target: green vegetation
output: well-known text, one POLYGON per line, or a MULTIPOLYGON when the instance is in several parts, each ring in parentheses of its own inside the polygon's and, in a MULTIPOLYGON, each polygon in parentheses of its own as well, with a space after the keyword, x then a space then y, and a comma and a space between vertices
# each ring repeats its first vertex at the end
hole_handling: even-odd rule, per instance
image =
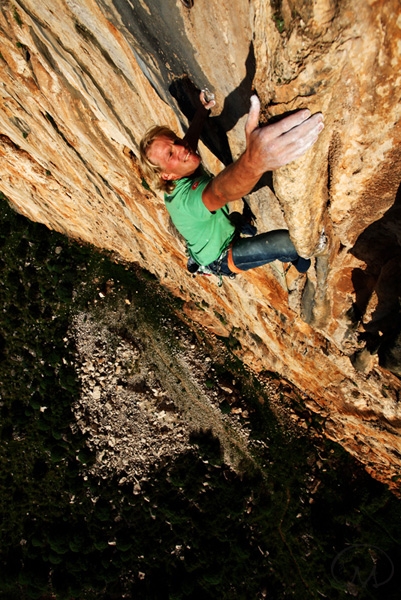
POLYGON ((280 34, 284 32, 285 28, 285 23, 284 21, 279 14, 275 14, 273 18, 277 29, 280 34))
POLYGON ((285 31, 285 24, 283 16, 282 7, 282 0, 271 0, 272 17, 274 22, 277 29, 280 34, 285 31))
POLYGON ((14 8, 13 15, 15 20, 20 27, 22 27, 23 23, 21 18, 16 8, 14 8))
MULTIPOLYGON (((73 367, 73 348, 66 335, 73 312, 91 303, 113 278, 115 298, 120 293, 139 309, 140 314, 155 326, 167 315, 172 319, 178 303, 158 288, 156 281, 94 252, 14 213, 0 195, 0 305, 2 317, 0 348, 1 441, 0 446, 0 598, 7 600, 43 599, 88 600, 184 600, 321 599, 340 600, 347 597, 394 600, 399 598, 401 549, 401 503, 381 485, 374 481, 338 445, 305 435, 288 435, 271 412, 264 388, 250 377, 234 357, 214 365, 216 379, 235 378, 249 412, 253 442, 268 441, 254 451, 260 468, 239 476, 221 461, 219 442, 206 431, 193 437, 194 450, 151 474, 136 496, 131 484, 120 484, 118 478, 102 481, 86 474, 93 458, 82 435, 73 433, 71 404, 81 391, 73 367)), ((205 383, 213 388, 214 379, 205 383)))

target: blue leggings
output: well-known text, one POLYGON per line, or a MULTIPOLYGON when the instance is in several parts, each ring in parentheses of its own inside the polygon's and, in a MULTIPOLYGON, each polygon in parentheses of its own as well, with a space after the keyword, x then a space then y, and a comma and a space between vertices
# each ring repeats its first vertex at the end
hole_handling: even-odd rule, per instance
MULTIPOLYGON (((285 262, 291 262, 301 274, 309 269, 311 262, 309 259, 305 259, 299 256, 289 236, 288 230, 282 229, 260 234, 253 237, 239 238, 235 240, 232 245, 232 256, 234 264, 238 269, 245 271, 262 266, 273 261, 278 260, 285 262)), ((211 263, 208 267, 217 274, 228 275, 232 273, 227 264, 228 249, 222 258, 211 263)))

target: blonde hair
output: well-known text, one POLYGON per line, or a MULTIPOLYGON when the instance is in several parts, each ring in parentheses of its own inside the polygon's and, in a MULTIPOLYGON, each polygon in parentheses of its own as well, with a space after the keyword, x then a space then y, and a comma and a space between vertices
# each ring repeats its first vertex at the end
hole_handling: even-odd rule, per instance
POLYGON ((144 177, 152 183, 159 190, 161 190, 167 193, 171 193, 175 186, 175 182, 162 179, 161 175, 162 169, 160 166, 155 164, 150 161, 147 154, 150 147, 156 139, 163 136, 174 140, 178 137, 169 127, 157 125, 149 129, 141 140, 139 147, 139 158, 141 167, 144 177))

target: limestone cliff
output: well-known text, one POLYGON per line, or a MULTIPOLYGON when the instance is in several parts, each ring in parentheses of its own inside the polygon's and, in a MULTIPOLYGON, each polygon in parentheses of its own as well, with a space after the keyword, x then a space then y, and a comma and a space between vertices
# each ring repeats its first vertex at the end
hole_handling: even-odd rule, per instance
POLYGON ((184 300, 186 313, 219 335, 237 338, 237 354, 256 371, 276 371, 310 396, 310 407, 325 417, 325 432, 359 458, 370 472, 396 490, 401 463, 400 424, 401 327, 400 304, 400 191, 401 167, 400 146, 401 12, 399 0, 270 0, 230 1, 130 0, 2 0, 0 10, 1 111, 0 116, 0 188, 19 212, 56 230, 114 252, 120 259, 141 264, 184 300), (146 128, 157 122, 185 131, 199 88, 206 86, 215 91, 217 103, 200 147, 205 164, 215 173, 244 149, 244 122, 253 88, 262 100, 263 119, 305 106, 325 114, 326 127, 317 144, 303 158, 263 180, 249 199, 260 231, 287 224, 300 254, 309 255, 323 225, 330 238, 329 254, 315 259, 309 275, 297 277, 274 264, 225 282, 220 289, 211 278, 193 277, 185 270, 184 246, 172 233, 161 198, 146 188, 137 166, 138 143, 146 128))

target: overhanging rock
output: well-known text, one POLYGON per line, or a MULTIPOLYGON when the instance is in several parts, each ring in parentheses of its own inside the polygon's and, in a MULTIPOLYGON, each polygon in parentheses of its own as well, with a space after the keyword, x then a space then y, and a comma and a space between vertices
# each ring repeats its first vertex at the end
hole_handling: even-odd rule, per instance
POLYGON ((136 262, 158 275, 163 283, 184 300, 191 316, 222 335, 236 335, 238 355, 256 371, 275 370, 309 395, 311 408, 326 417, 326 434, 344 445, 376 477, 397 490, 401 459, 400 428, 400 274, 401 128, 400 124, 401 18, 398 0, 367 1, 299 0, 237 2, 225 0, 187 3, 177 0, 26 0, 1 3, 0 14, 1 109, 0 116, 0 188, 19 212, 65 234, 110 250, 126 261, 136 262), (317 144, 302 159, 264 179, 249 199, 260 230, 287 225, 300 254, 309 255, 323 226, 330 237, 329 253, 315 260, 308 277, 284 276, 277 265, 266 266, 218 287, 209 278, 192 278, 185 270, 184 247, 172 234, 162 199, 144 187, 137 163, 139 139, 150 125, 160 122, 183 131, 192 113, 197 89, 206 86, 216 92, 217 106, 203 137, 202 154, 207 167, 215 173, 244 150, 244 120, 253 88, 262 101, 262 120, 303 106, 325 113, 325 129, 317 144))

